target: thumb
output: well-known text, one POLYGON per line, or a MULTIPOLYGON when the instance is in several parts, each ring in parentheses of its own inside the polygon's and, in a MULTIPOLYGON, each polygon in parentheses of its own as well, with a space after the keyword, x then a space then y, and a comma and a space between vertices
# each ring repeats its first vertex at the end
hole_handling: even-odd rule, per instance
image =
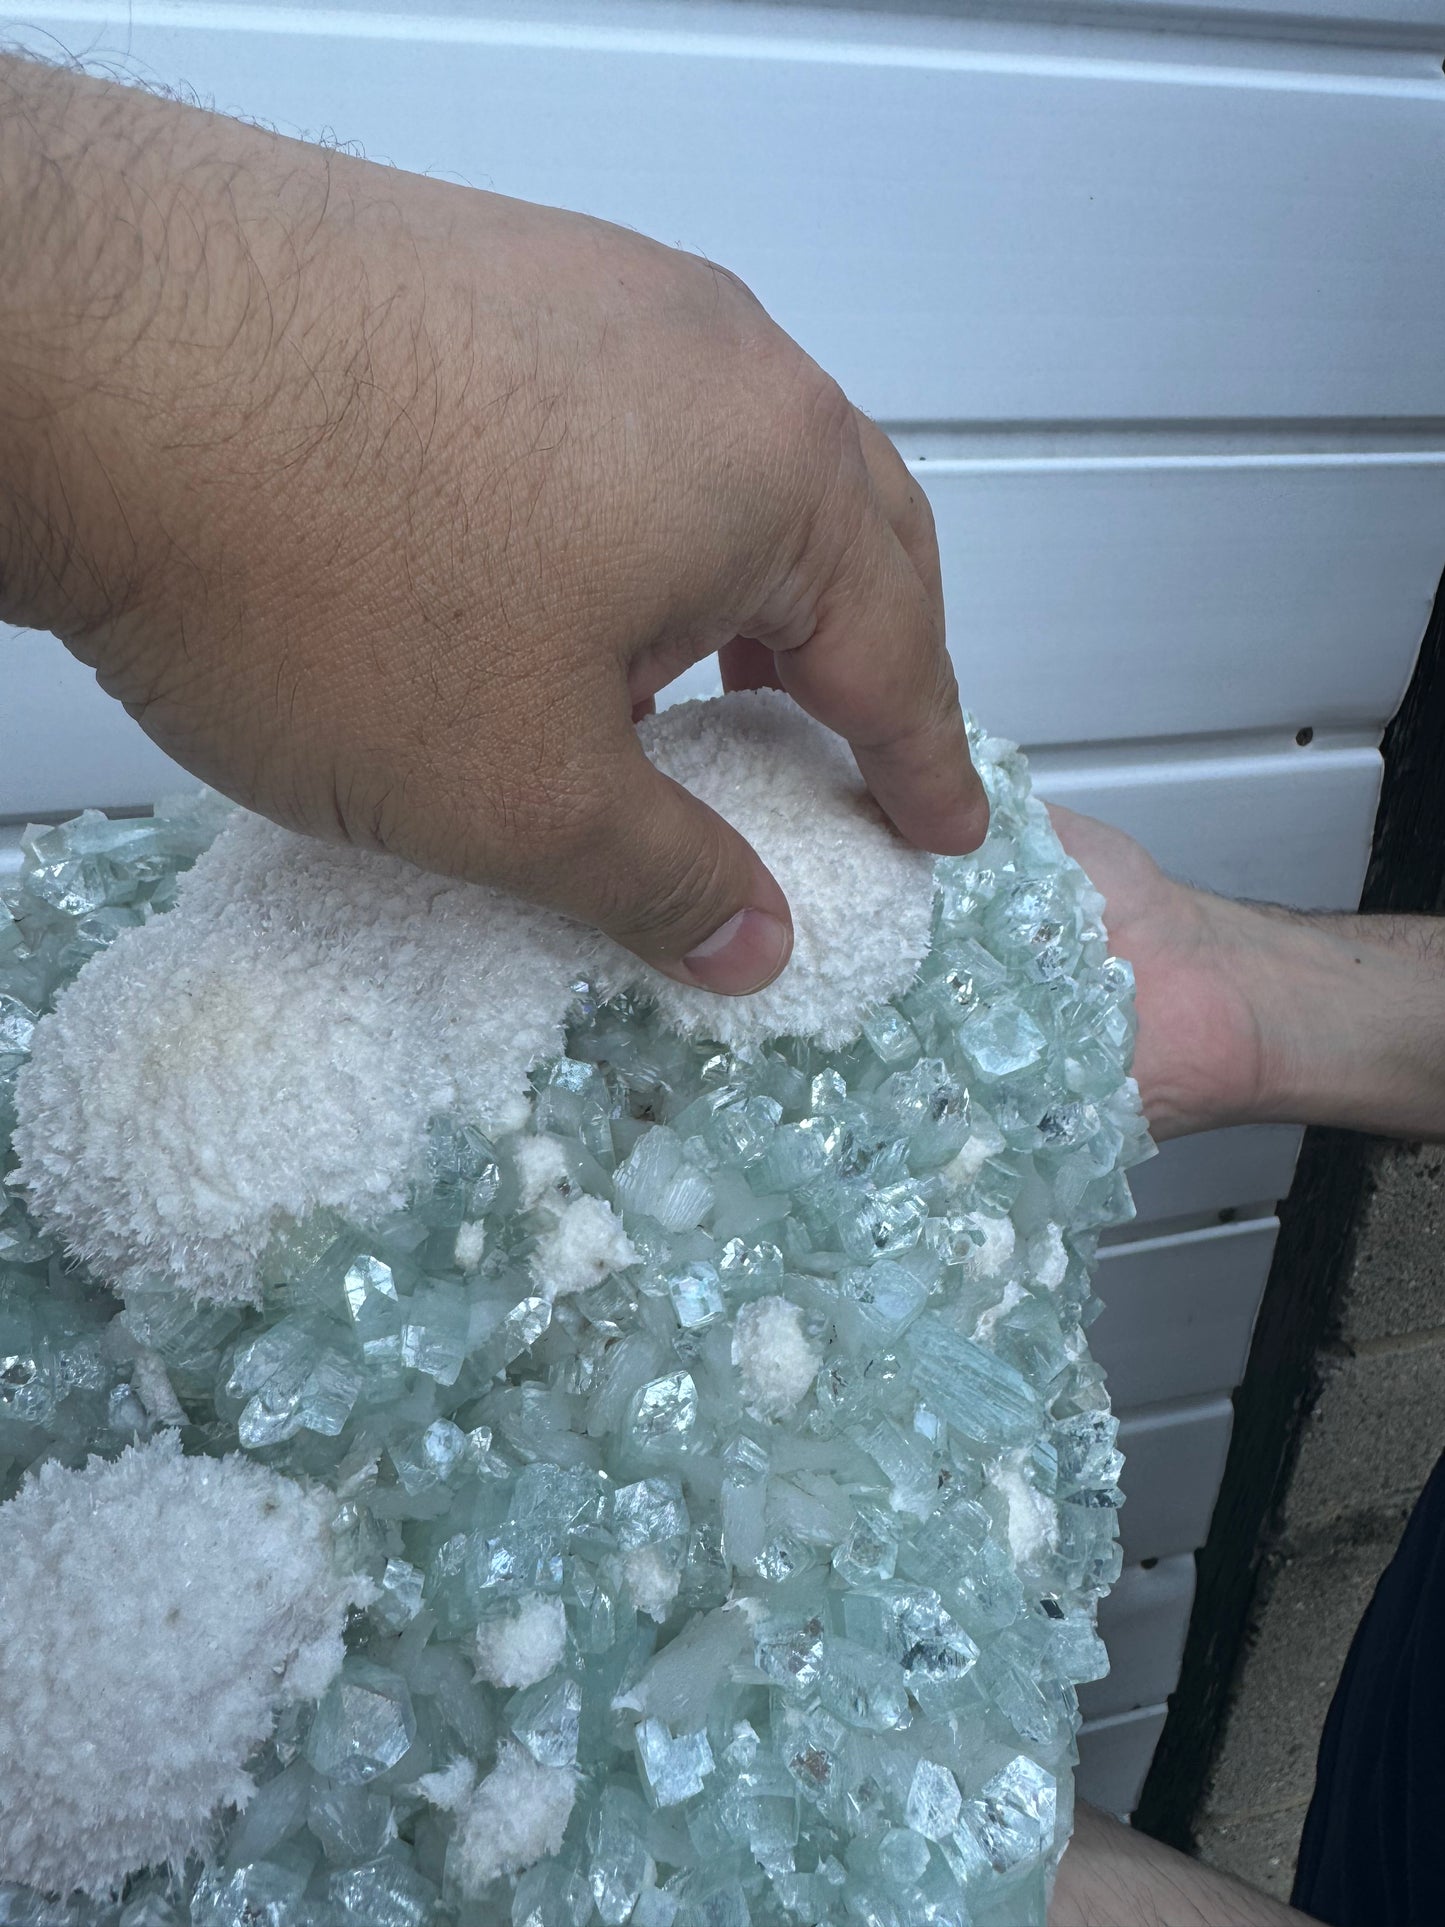
POLYGON ((592 856, 561 884, 562 908, 596 925, 649 964, 678 981, 723 994, 742 994, 762 989, 783 970, 794 940, 789 907, 779 884, 749 844, 722 817, 652 765, 629 728, 627 746, 619 745, 612 798, 590 842, 592 856))

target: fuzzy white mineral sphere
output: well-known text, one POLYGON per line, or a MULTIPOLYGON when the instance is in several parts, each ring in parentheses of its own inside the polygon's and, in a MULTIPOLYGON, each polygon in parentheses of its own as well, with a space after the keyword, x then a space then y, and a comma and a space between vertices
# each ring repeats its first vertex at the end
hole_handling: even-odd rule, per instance
POLYGON ((566 1613, 561 1599, 533 1594, 522 1599, 514 1609, 485 1618, 476 1629, 477 1666, 482 1676, 494 1685, 506 1688, 523 1688, 539 1682, 560 1665, 566 1648, 566 1613))
POLYGON ((848 747, 780 692, 767 690, 675 705, 638 726, 643 746, 655 765, 718 812, 750 842, 786 892, 793 914, 795 938, 791 961, 776 982, 753 996, 729 998, 680 985, 611 945, 603 952, 603 982, 647 991, 674 1030, 736 1047, 786 1035, 806 1036, 832 1049, 855 1039, 868 1012, 911 984, 931 942, 933 858, 903 843, 868 795, 848 747))
POLYGON ((428 1118, 447 1112, 491 1130, 515 1129, 525 1115, 527 1070, 562 1049, 563 1023, 584 953, 581 927, 492 890, 432 876, 394 857, 319 843, 238 811, 181 883, 176 909, 122 935, 88 964, 39 1026, 17 1088, 19 1179, 40 1222, 112 1284, 136 1268, 158 1273, 187 1294, 226 1301, 257 1296, 256 1263, 272 1236, 325 1209, 363 1226, 400 1207, 423 1158, 428 1118))
POLYGON ((466 1898, 475 1899, 499 1875, 518 1872, 560 1849, 575 1801, 577 1777, 572 1768, 539 1765, 523 1746, 506 1740, 499 1748, 496 1765, 470 1798, 457 1806, 457 1824, 448 1855, 448 1872, 466 1898))
POLYGON ((801 1310, 784 1296, 770 1296, 742 1305, 736 1317, 732 1342, 732 1359, 740 1374, 743 1403, 765 1418, 779 1419, 788 1415, 809 1391, 821 1361, 821 1354, 807 1335, 801 1310))
POLYGON ((280 1706, 320 1696, 340 1666, 346 1608, 366 1596, 366 1583, 337 1572, 328 1523, 335 1501, 241 1458, 184 1457, 172 1433, 109 1460, 93 1459, 81 1470, 44 1463, 0 1512, 0 1878, 57 1894, 110 1895, 132 1871, 181 1862, 210 1843, 223 1809, 245 1806, 254 1789, 244 1763, 269 1734, 280 1706))

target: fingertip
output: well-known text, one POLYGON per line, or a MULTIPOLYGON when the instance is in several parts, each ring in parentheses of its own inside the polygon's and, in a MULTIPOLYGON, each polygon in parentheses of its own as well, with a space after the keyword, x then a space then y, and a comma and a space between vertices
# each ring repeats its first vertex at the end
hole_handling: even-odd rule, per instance
POLYGON ((966 855, 978 849, 986 839, 990 820, 990 808, 986 790, 970 762, 964 778, 965 793, 953 809, 940 817, 933 835, 922 846, 939 855, 966 855))
POLYGON ((987 794, 969 756, 960 713, 955 727, 950 723, 936 724, 887 744, 854 748, 859 769, 874 797, 901 835, 916 847, 940 855, 965 855, 978 848, 988 833, 989 809, 987 794))
POLYGON ((793 942, 792 923, 767 910, 747 906, 735 912, 713 934, 687 954, 671 972, 676 979, 719 994, 732 996, 751 994, 765 988, 779 976, 789 961, 793 942))

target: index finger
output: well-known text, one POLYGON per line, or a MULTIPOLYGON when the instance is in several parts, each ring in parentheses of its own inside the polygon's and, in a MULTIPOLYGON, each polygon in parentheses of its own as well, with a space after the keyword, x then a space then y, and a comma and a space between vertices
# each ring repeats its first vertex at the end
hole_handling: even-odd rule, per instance
POLYGON ((848 739, 869 789, 903 835, 920 848, 953 855, 976 848, 986 834, 989 808, 970 758, 954 670, 946 646, 936 541, 926 497, 880 430, 859 416, 860 474, 848 513, 816 531, 818 544, 833 553, 822 562, 823 587, 815 598, 813 627, 805 640, 776 648, 778 681, 812 716, 848 739))

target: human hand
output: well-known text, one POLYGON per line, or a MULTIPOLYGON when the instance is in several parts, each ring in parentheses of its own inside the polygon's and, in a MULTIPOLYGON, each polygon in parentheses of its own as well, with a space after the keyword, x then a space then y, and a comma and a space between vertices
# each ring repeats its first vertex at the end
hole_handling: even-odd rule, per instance
POLYGON ((890 445, 726 271, 605 223, 401 173, 73 75, 0 60, 0 245, 8 270, 0 337, 0 614, 57 631, 168 753, 233 797, 294 828, 394 851, 432 869, 499 884, 593 923, 670 975, 729 993, 759 988, 786 963, 791 930, 781 889, 740 836, 645 761, 631 717, 688 664, 743 637, 767 646, 783 688, 851 743, 866 783, 906 839, 940 853, 973 848, 987 824, 945 647, 937 551, 927 502, 890 445))
POLYGON ((1308 1917, 1220 1871, 1189 1858, 1081 1802, 1076 1806, 1074 1833, 1062 1857, 1048 1913, 1048 1927, 1304 1927, 1308 1917))
POLYGON ((1255 1117, 1262 1104, 1264 1056, 1259 1015, 1250 998, 1256 975, 1249 964, 1263 934, 1249 927, 1250 910, 1169 879, 1137 841, 1110 825, 1055 805, 1049 811, 1065 851, 1084 868, 1103 896, 1111 952, 1129 961, 1135 972, 1138 1027, 1134 1072, 1152 1134, 1160 1139, 1255 1117))

